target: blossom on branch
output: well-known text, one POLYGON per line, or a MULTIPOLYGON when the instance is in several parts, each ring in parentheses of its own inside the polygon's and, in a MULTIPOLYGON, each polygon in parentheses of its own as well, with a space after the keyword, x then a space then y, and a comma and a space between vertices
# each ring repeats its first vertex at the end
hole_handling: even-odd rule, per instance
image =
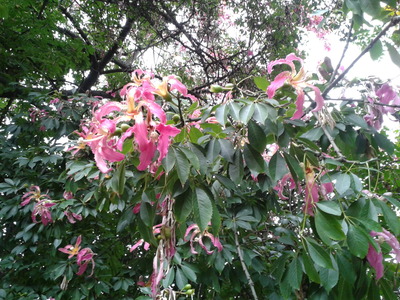
POLYGON ((267 68, 269 73, 271 73, 275 65, 284 64, 290 65, 291 71, 284 71, 277 75, 274 80, 267 88, 267 94, 269 98, 274 97, 276 91, 280 88, 285 84, 289 84, 295 89, 297 94, 296 105, 296 110, 294 114, 291 119, 297 119, 301 118, 304 114, 303 109, 305 94, 303 89, 308 87, 314 90, 315 96, 316 107, 312 111, 314 112, 319 111, 323 108, 324 104, 324 100, 322 97, 321 92, 319 88, 306 82, 308 78, 303 66, 303 60, 291 53, 284 59, 280 59, 273 61, 269 63, 267 68), (293 61, 299 61, 301 65, 299 72, 297 72, 293 61))

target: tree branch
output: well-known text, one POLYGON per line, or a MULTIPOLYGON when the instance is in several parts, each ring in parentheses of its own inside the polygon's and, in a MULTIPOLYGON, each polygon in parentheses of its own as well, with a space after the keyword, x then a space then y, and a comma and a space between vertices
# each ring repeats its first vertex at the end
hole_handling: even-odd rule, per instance
POLYGON ((125 40, 133 24, 133 18, 127 18, 127 19, 117 39, 116 39, 111 47, 104 56, 101 61, 96 64, 92 64, 91 69, 89 74, 81 84, 78 88, 78 93, 83 93, 90 89, 97 81, 102 72, 106 66, 112 59, 115 54, 119 48, 121 43, 125 40))
POLYGON ((239 243, 237 229, 235 224, 233 230, 234 230, 235 242, 235 243, 240 261, 244 272, 251 290, 254 300, 258 300, 258 297, 254 287, 254 283, 252 280, 249 272, 244 261, 244 260, 241 248, 239 243))
POLYGON ((400 23, 400 16, 396 16, 391 19, 391 20, 377 36, 369 43, 359 55, 349 66, 346 70, 342 73, 331 83, 329 85, 324 91, 322 94, 322 97, 325 97, 333 87, 335 87, 338 82, 344 78, 344 77, 349 71, 358 61, 362 56, 366 54, 381 37, 385 35, 388 30, 392 27, 400 23))

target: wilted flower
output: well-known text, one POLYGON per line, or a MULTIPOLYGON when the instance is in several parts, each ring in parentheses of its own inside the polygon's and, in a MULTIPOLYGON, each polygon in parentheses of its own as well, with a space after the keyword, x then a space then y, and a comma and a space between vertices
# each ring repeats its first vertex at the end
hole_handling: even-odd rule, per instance
POLYGON ((68 221, 72 224, 76 223, 76 220, 80 221, 82 220, 82 216, 69 211, 64 211, 64 215, 67 217, 68 221))
POLYGON ((184 236, 184 240, 187 241, 187 238, 190 234, 190 239, 189 237, 190 242, 191 252, 194 254, 198 254, 194 247, 194 242, 198 242, 201 247, 205 250, 207 254, 211 254, 215 251, 213 250, 208 250, 206 246, 204 244, 203 239, 204 237, 208 237, 211 241, 214 246, 218 249, 218 252, 221 252, 223 248, 222 244, 220 243, 219 238, 215 237, 214 236, 214 235, 205 230, 201 233, 199 226, 196 224, 191 224, 187 229, 184 236))
POLYGON ((296 107, 296 111, 291 119, 298 119, 302 117, 304 113, 303 111, 304 99, 305 95, 303 89, 307 87, 314 89, 316 106, 312 111, 317 111, 321 110, 324 104, 324 100, 321 95, 319 88, 306 82, 308 78, 303 66, 303 61, 292 53, 288 55, 285 59, 281 59, 273 61, 268 64, 268 73, 271 73, 275 65, 283 64, 287 64, 291 67, 291 71, 284 71, 277 75, 274 80, 268 87, 267 90, 268 97, 271 98, 275 95, 276 90, 283 86, 286 83, 292 86, 296 90, 297 94, 296 107), (297 72, 293 61, 298 61, 302 64, 299 72, 297 72))

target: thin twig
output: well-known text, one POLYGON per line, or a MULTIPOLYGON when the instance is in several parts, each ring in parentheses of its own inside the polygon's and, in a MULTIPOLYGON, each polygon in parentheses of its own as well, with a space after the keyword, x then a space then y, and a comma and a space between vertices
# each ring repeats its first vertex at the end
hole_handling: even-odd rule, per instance
POLYGON ((332 75, 329 81, 329 85, 330 84, 332 83, 334 79, 337 74, 343 60, 347 51, 350 41, 350 39, 352 35, 353 24, 354 24, 353 20, 352 20, 347 37, 345 46, 342 53, 341 57, 332 75))
POLYGON ((329 85, 324 91, 322 94, 322 97, 326 97, 326 96, 331 89, 336 86, 337 83, 344 78, 344 77, 349 71, 357 63, 359 59, 367 53, 380 38, 385 35, 388 30, 392 27, 400 23, 400 16, 396 16, 391 19, 391 20, 378 35, 374 38, 354 60, 349 66, 349 67, 345 70, 331 83, 329 85))
POLYGON ((239 243, 237 229, 235 224, 233 230, 234 230, 235 242, 235 243, 240 261, 249 285, 254 299, 257 300, 258 300, 258 297, 254 287, 254 283, 252 280, 249 272, 244 261, 244 260, 241 248, 239 243))

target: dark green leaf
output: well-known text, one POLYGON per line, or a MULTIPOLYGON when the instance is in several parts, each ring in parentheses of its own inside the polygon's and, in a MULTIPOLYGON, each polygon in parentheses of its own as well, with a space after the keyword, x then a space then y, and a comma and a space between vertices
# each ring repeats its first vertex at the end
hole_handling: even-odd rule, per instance
POLYGON ((331 201, 322 201, 315 204, 317 205, 319 209, 328 214, 339 216, 342 214, 340 207, 337 202, 331 201))
POLYGON ((341 195, 343 195, 350 187, 351 183, 351 179, 349 175, 348 174, 340 173, 342 174, 338 174, 335 178, 336 178, 335 187, 336 191, 341 195))
POLYGON ((314 263, 324 268, 333 268, 333 267, 329 254, 320 246, 314 242, 306 240, 308 251, 309 254, 314 263))
POLYGON ((193 207, 193 193, 192 189, 188 188, 185 192, 176 197, 175 198, 175 202, 174 209, 176 220, 181 223, 184 223, 192 211, 193 207))
POLYGON ((319 275, 314 266, 314 262, 311 259, 308 254, 305 253, 302 257, 303 261, 304 271, 306 273, 310 280, 316 283, 320 283, 319 275))
POLYGON ((319 140, 324 133, 322 129, 323 128, 318 127, 316 128, 314 128, 301 135, 300 137, 311 141, 315 141, 319 140))
POLYGON ((349 228, 347 235, 347 243, 349 247, 350 252, 354 255, 360 258, 364 258, 367 254, 369 246, 369 240, 367 236, 367 233, 361 228, 351 224, 350 223, 349 228))
POLYGON ((399 235, 400 233, 400 223, 399 218, 393 210, 385 203, 381 201, 377 200, 373 202, 375 205, 379 205, 382 211, 384 219, 395 236, 399 235))
POLYGON ((301 283, 302 279, 302 274, 303 274, 300 261, 297 257, 295 258, 294 258, 292 262, 289 264, 288 275, 289 284, 290 284, 292 288, 296 290, 300 288, 301 283))
POLYGON ((257 173, 261 173, 265 172, 265 162, 260 153, 254 149, 251 145, 247 144, 244 146, 244 150, 243 152, 245 161, 249 169, 253 172, 257 173))
POLYGON ((263 130, 255 121, 251 120, 250 120, 248 124, 248 136, 249 142, 254 149, 256 149, 259 153, 263 153, 265 150, 267 143, 267 138, 263 130))
POLYGON ((374 135, 376 141, 379 147, 380 147, 385 150, 388 154, 392 155, 394 151, 394 144, 385 136, 381 134, 376 132, 374 135))
POLYGON ((225 126, 225 125, 227 122, 227 117, 229 110, 230 107, 226 104, 222 104, 216 109, 215 113, 215 117, 216 119, 221 125, 225 126))
POLYGON ((343 232, 342 227, 338 219, 334 216, 325 213, 318 208, 315 213, 315 223, 317 231, 321 239, 328 245, 330 245, 330 241, 327 238, 334 240, 342 240, 346 238, 345 234, 343 232))
POLYGON ((272 157, 270 161, 268 166, 269 168, 270 176, 273 181, 277 181, 281 179, 284 175, 288 173, 288 169, 284 160, 279 152, 277 151, 272 157))
POLYGON ((176 160, 176 164, 175 164, 178 176, 180 181, 182 185, 184 185, 188 178, 190 171, 190 166, 189 162, 186 157, 179 149, 173 148, 176 160))
POLYGON ((196 222, 200 229, 200 231, 204 231, 207 227, 211 220, 213 211, 212 206, 211 200, 209 197, 208 193, 207 193, 201 188, 196 188, 195 190, 195 194, 193 200, 193 209, 195 218, 195 222, 196 222))

